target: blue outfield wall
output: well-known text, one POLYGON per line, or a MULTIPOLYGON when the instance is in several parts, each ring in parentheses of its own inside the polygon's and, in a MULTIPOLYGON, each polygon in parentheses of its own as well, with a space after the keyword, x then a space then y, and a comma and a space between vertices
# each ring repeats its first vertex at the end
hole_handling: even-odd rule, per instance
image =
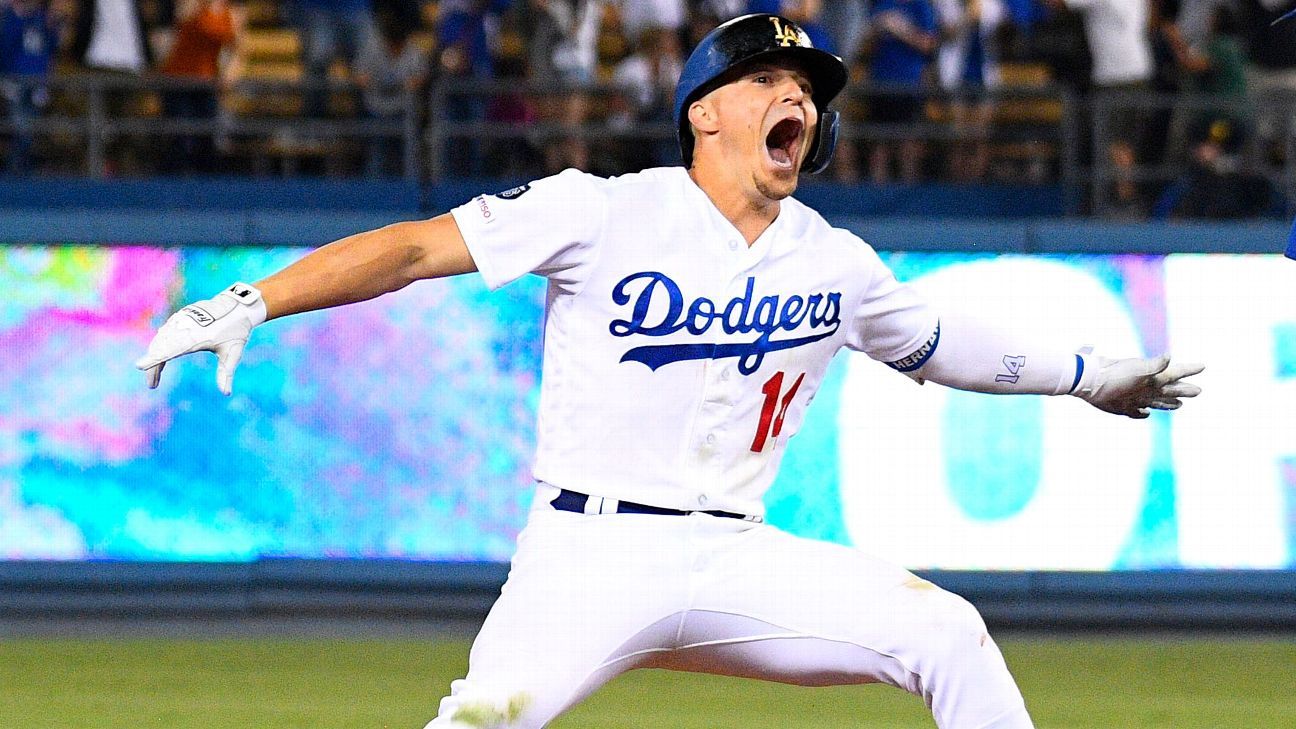
MULTIPOLYGON (((201 178, 92 180, 79 178, 35 178, 18 180, 0 180, 0 207, 127 209, 179 208, 233 210, 312 210, 441 212, 480 193, 509 189, 528 180, 454 179, 429 184, 396 180, 354 181, 307 178, 288 180, 245 178, 201 178)), ((1058 187, 997 185, 973 187, 954 185, 889 186, 843 185, 811 181, 799 187, 798 198, 826 214, 909 216, 974 216, 1010 219, 1059 216, 1063 213, 1062 192, 1058 187)))
MULTIPOLYGON (((39 180, 0 184, 0 244, 135 244, 165 246, 312 246, 392 222, 435 215, 483 190, 504 189, 509 183, 468 181, 431 186, 395 182, 365 183, 318 181, 129 181, 39 180)), ((385 612, 481 614, 507 574, 504 564, 371 559, 261 559, 244 562, 0 561, 0 615, 101 614, 229 614, 385 612)), ((881 250, 972 253, 1280 253, 1287 243, 1288 222, 1120 224, 1059 217, 1061 193, 1048 188, 1002 188, 978 191, 949 187, 879 189, 808 184, 798 196, 881 250)), ((974 600, 993 623, 1018 625, 1191 626, 1296 627, 1296 570, 1139 570, 1113 571, 923 571, 925 576, 974 600)))
MULTIPOLYGON (((828 216, 834 224, 854 232, 878 250, 983 253, 1283 253, 1289 228, 1286 222, 1267 221, 1239 223, 1111 223, 1082 219, 987 220, 982 218, 930 218, 864 217, 828 216)), ((158 245, 227 246, 320 245, 345 236, 399 221, 420 219, 435 214, 412 210, 286 210, 102 209, 79 207, 40 209, 0 207, 1 244, 126 243, 158 245)))
MULTIPOLYGON (((428 185, 398 181, 261 180, 235 179, 119 180, 39 179, 0 182, 0 243, 132 243, 166 245, 315 245, 396 221, 420 219, 442 213, 483 191, 507 189, 514 181, 460 180, 428 185)), ((851 229, 879 250, 1036 253, 1197 252, 1272 253, 1284 250, 1288 228, 1287 221, 1148 223, 1114 223, 1062 217, 1061 190, 1051 187, 1023 186, 964 187, 949 185, 899 186, 837 185, 805 184, 796 195, 837 225, 851 229)))
MULTIPOLYGON (((506 563, 434 563, 409 561, 269 559, 246 563, 0 562, 0 618, 115 617, 322 615, 396 615, 479 619, 487 613, 507 575, 506 563)), ((1290 630, 1296 627, 1296 572, 1243 570, 1117 572, 983 572, 918 570, 919 575, 972 601, 992 626, 1045 629, 1131 628, 1182 628, 1220 630, 1290 630)))

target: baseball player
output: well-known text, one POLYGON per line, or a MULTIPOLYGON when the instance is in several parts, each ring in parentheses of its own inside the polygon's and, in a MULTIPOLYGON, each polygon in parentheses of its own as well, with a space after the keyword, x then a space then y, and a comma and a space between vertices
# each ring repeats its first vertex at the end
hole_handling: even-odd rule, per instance
POLYGON ((1031 727, 1022 698, 982 620, 970 603, 900 568, 847 547, 794 537, 762 522, 762 498, 834 354, 843 347, 862 352, 911 378, 979 392, 1075 395, 1108 412, 1140 419, 1200 392, 1184 379, 1203 368, 1156 359, 1114 359, 1053 349, 931 307, 893 276, 869 246, 790 197, 801 173, 822 171, 833 152, 839 120, 827 107, 848 80, 842 60, 813 46, 798 25, 776 15, 748 15, 715 28, 688 58, 678 86, 675 110, 684 165, 605 179, 572 170, 494 195, 482 195, 432 220, 399 223, 336 241, 252 286, 241 283, 172 315, 137 363, 154 387, 167 360, 200 349, 218 353, 218 388, 229 395, 236 364, 252 328, 271 318, 369 299, 424 279, 478 271, 493 288, 532 272, 548 278, 534 506, 519 537, 508 580, 475 641, 466 678, 454 682, 429 728, 542 727, 619 672, 642 666, 740 676, 805 685, 889 683, 923 698, 941 728, 1031 727))

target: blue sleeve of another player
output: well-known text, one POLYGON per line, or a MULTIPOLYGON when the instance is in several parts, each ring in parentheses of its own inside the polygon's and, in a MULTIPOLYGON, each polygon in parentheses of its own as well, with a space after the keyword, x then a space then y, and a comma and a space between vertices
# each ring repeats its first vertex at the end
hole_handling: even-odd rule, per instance
POLYGON ((1294 220, 1292 228, 1289 234, 1288 244, 1285 255, 1291 259, 1296 260, 1296 220, 1294 220))

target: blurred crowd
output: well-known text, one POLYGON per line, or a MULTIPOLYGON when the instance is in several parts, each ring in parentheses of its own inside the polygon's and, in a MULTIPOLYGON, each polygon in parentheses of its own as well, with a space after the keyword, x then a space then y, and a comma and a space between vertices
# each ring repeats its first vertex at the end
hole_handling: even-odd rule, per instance
MULTIPOLYGON (((159 86, 146 103, 129 86, 105 98, 107 116, 149 113, 172 119, 211 120, 228 104, 232 87, 249 79, 292 79, 301 89, 288 113, 306 119, 394 120, 414 114, 423 126, 431 113, 449 122, 440 155, 445 174, 514 176, 552 172, 570 166, 606 174, 679 161, 669 126, 673 89, 687 51, 718 22, 747 12, 774 12, 798 21, 817 45, 846 58, 855 86, 840 102, 849 134, 827 175, 840 182, 900 183, 1014 181, 1056 182, 1060 178, 1062 125, 1068 112, 1080 115, 1080 167, 1104 171, 1104 185, 1091 205, 1114 217, 1242 217, 1281 213, 1284 203, 1274 182, 1287 164, 1292 113, 1285 103, 1296 102, 1296 20, 1273 24, 1296 0, 436 0, 0 0, 0 93, 8 113, 3 148, 7 172, 20 176, 59 166, 34 143, 33 124, 55 104, 50 77, 65 74, 115 79, 180 80, 159 86), (453 135, 494 122, 547 130, 523 135, 453 135), (1184 105, 1122 103, 1154 94, 1194 100, 1184 105), (452 81, 429 113, 424 94, 442 79, 452 81), (267 39, 286 38, 292 57, 285 62, 267 39), (1011 101, 1006 90, 1036 89, 1038 95, 1011 101), (1060 107, 1059 91, 1080 103, 1060 107), (642 128, 660 132, 634 139, 642 128)), ((147 154, 122 150, 113 165, 144 164, 169 173, 228 171, 229 159, 215 134, 174 134, 147 154)), ((400 170, 400 147, 377 136, 359 144, 363 173, 392 175, 400 170)))

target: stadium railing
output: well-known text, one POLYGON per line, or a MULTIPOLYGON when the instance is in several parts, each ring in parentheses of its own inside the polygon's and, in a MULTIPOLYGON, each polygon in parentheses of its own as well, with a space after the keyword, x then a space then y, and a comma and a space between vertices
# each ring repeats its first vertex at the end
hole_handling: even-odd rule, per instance
POLYGON ((1101 217, 1118 216, 1111 191, 1122 176, 1145 188, 1161 189, 1185 176, 1193 163, 1193 147, 1210 137, 1232 157, 1227 163, 1236 171, 1264 179, 1287 201, 1285 213, 1290 214, 1296 191, 1296 94, 1228 97, 1201 93, 1162 93, 1111 91, 1093 94, 1084 104, 1086 117, 1091 119, 1088 152, 1091 164, 1082 171, 1088 210, 1101 217), (1132 169, 1122 171, 1108 152, 1120 135, 1115 122, 1123 115, 1132 118, 1137 126, 1131 140, 1140 156, 1132 169), (1225 129, 1210 129, 1216 123, 1226 124, 1225 129))
MULTIPOLYGON (((260 176, 395 177, 418 182, 460 177, 535 177, 557 166, 585 165, 602 173, 677 162, 668 94, 662 91, 645 110, 635 105, 642 91, 604 83, 581 87, 499 80, 441 79, 425 92, 404 92, 402 113, 392 118, 366 118, 354 83, 331 80, 326 86, 332 114, 327 118, 302 117, 302 99, 312 86, 294 81, 245 80, 223 89, 208 83, 154 76, 136 77, 73 74, 46 78, 0 76, 0 86, 11 98, 19 89, 47 88, 51 100, 44 113, 21 119, 12 103, 0 118, 0 137, 31 134, 42 162, 40 172, 97 178, 153 175, 186 165, 169 147, 170 141, 184 136, 204 138, 216 155, 218 172, 260 176), (220 99, 215 115, 205 118, 167 117, 162 99, 171 92, 214 92, 220 99), (367 162, 379 145, 388 145, 395 159, 382 170, 367 162)), ((850 86, 836 105, 843 111, 843 141, 831 177, 838 181, 867 178, 867 149, 911 138, 925 143, 923 182, 953 179, 945 166, 954 151, 972 149, 985 156, 984 168, 967 181, 1060 187, 1067 213, 1119 217, 1110 192, 1117 180, 1132 179, 1150 197, 1189 171, 1194 124, 1211 115, 1234 120, 1239 168, 1264 178, 1289 201, 1296 198, 1296 95, 1236 99, 1186 94, 1095 94, 1084 98, 1054 84, 1003 86, 980 94, 862 83, 850 86), (1118 121, 1135 109, 1139 114, 1139 154, 1132 169, 1120 169, 1108 154, 1118 121), (879 121, 869 108, 912 97, 919 112, 904 122, 879 121)))
MULTIPOLYGON (((0 85, 9 97, 40 88, 50 99, 44 111, 21 120, 11 102, 0 120, 0 135, 29 134, 35 140, 50 171, 99 178, 116 175, 165 173, 168 164, 186 161, 167 158, 175 153, 163 145, 184 136, 206 139, 217 158, 226 163, 241 157, 251 161, 249 172, 265 174, 276 161, 282 174, 290 177, 298 172, 297 162, 314 157, 324 163, 326 175, 354 174, 359 165, 344 166, 339 163, 364 156, 369 142, 386 142, 399 148, 399 167, 395 174, 411 180, 420 178, 419 122, 423 107, 421 94, 403 91, 403 112, 395 118, 364 118, 355 96, 364 90, 350 82, 330 82, 321 87, 331 97, 330 106, 342 112, 337 118, 309 118, 299 115, 302 95, 312 89, 312 84, 288 81, 242 80, 224 89, 210 82, 156 76, 138 77, 82 74, 41 78, 26 76, 0 76, 0 85), (211 117, 166 116, 164 99, 168 93, 212 92, 219 100, 211 117), (149 157, 134 170, 121 170, 120 157, 133 155, 149 157), (134 142, 133 151, 118 149, 134 142)), ((245 171, 230 165, 231 171, 245 171)))

